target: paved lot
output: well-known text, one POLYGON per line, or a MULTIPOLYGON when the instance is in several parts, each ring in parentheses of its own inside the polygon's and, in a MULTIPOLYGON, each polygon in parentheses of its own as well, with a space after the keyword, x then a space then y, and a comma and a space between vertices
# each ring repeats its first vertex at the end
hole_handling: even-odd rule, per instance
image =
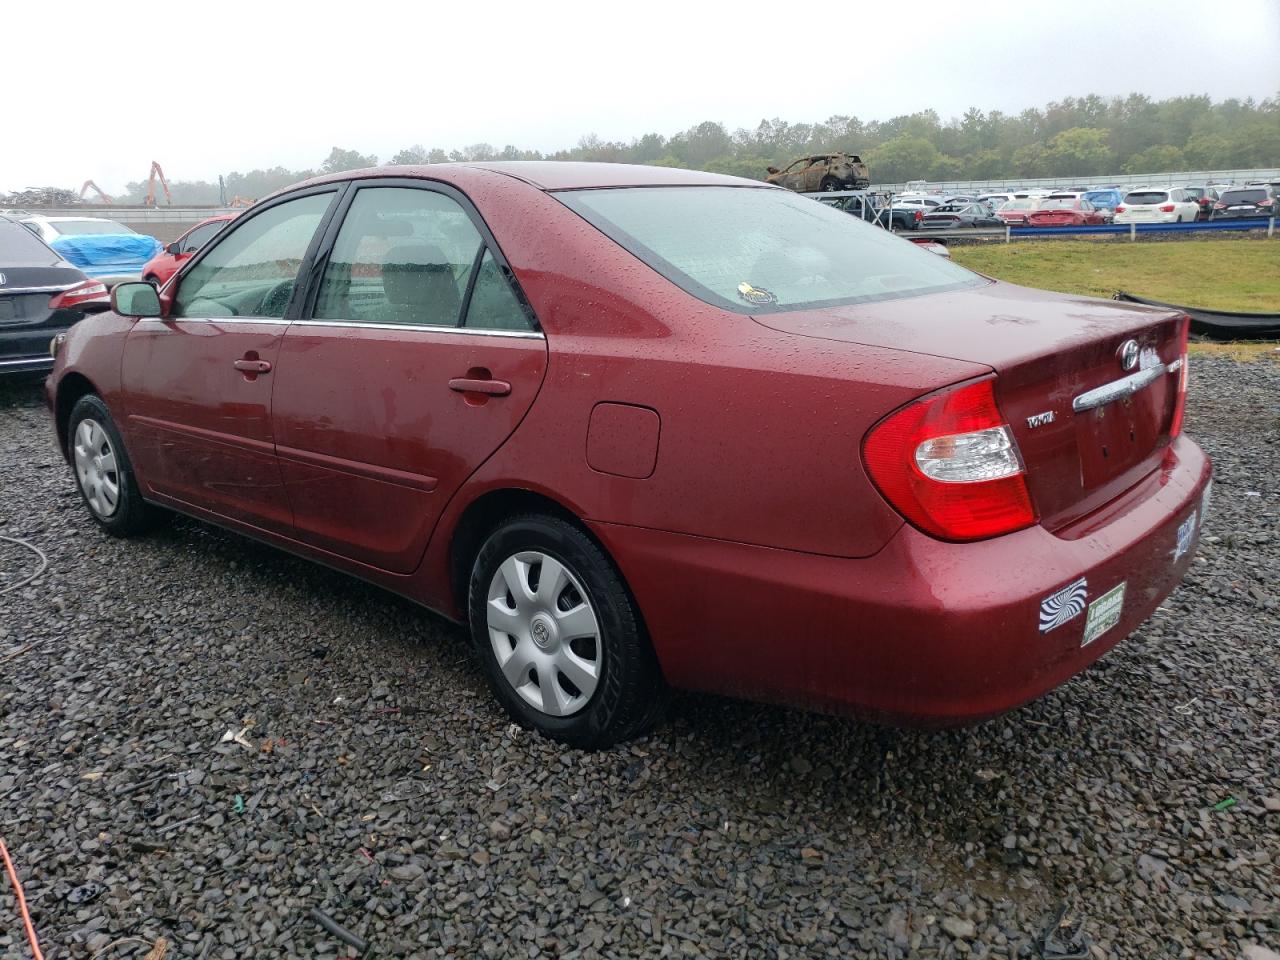
MULTIPOLYGON (((459 629, 378 590, 186 519, 141 542, 117 542, 96 532, 83 511, 32 388, 0 388, 0 535, 26 539, 48 554, 49 568, 35 582, 0 595, 0 831, 18 863, 47 958, 141 958, 163 936, 169 959, 351 956, 306 915, 316 905, 373 943, 370 956, 1022 957, 1059 904, 1071 905, 1102 958, 1239 957, 1256 944, 1280 948, 1280 363, 1212 358, 1193 363, 1190 430, 1213 454, 1219 471, 1204 546, 1188 580, 1145 627, 1089 672, 1031 706, 971 730, 889 735, 885 755, 872 729, 855 722, 695 695, 677 698, 670 720, 649 739, 599 754, 575 753, 511 728, 488 697, 459 629)), ((26 957, 9 887, 0 881, 0 957, 26 957)), ((36 570, 31 553, 0 540, 0 591, 36 570)))

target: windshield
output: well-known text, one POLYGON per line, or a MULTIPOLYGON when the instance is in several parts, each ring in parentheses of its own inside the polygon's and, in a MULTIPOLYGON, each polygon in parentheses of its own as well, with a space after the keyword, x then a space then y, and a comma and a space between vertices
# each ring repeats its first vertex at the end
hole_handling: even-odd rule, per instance
POLYGON ((968 271, 891 234, 823 204, 781 190, 733 187, 643 187, 558 192, 555 196, 627 250, 688 293, 714 305, 745 314, 891 299, 980 285, 985 282, 968 271))
POLYGON ((1163 203, 1168 200, 1168 193, 1163 191, 1135 191, 1129 193, 1125 198, 1125 203, 1130 204, 1154 204, 1163 203))
POLYGON ((0 267, 35 266, 47 266, 57 263, 59 258, 54 252, 22 225, 14 222, 0 221, 0 267))
POLYGON ((57 232, 62 235, 119 234, 131 234, 135 232, 129 228, 114 221, 103 219, 85 219, 50 221, 49 225, 57 232))

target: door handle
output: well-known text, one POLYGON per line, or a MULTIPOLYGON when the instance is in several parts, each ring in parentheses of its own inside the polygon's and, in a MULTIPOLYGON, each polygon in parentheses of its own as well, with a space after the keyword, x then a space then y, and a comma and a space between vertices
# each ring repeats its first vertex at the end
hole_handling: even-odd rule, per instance
POLYGON ((490 379, 455 378, 449 380, 448 384, 450 389, 456 392, 467 393, 476 393, 494 396, 505 396, 511 393, 511 384, 505 381, 490 379))
POLYGON ((265 374, 270 372, 272 368, 272 364, 268 361, 259 359, 238 359, 233 362, 234 368, 241 372, 259 374, 265 374))

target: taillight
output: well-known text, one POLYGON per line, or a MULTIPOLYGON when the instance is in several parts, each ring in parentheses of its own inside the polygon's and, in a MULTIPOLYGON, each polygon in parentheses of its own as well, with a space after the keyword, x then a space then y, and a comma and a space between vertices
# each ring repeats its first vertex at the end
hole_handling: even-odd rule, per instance
POLYGON ((1182 428, 1184 417, 1189 375, 1189 364, 1188 345, 1190 322, 1190 317, 1183 317, 1182 328, 1179 336, 1180 346, 1177 391, 1174 410, 1170 425, 1170 438, 1177 438, 1182 428))
POLYGON ((1226 204, 1222 202, 1218 202, 1214 204, 1214 208, 1220 210, 1226 209, 1226 204))
POLYGON ((1274 202, 1272 198, 1265 198, 1265 199, 1258 201, 1258 206, 1271 206, 1274 202))
POLYGON ((1115 209, 1115 213, 1125 212, 1126 208, 1124 205, 1117 205, 1115 209))
POLYGON ((1025 479, 1025 471, 1012 433, 996 406, 991 378, 941 392, 906 405, 874 426, 864 441, 863 454, 867 470, 880 492, 910 522, 927 533, 945 540, 966 541, 988 538, 1030 526, 1037 520, 1025 479))
POLYGON ((923 218, 923 212, 917 209, 914 214, 914 218, 916 222, 920 222, 923 218))
POLYGON ((1159 207, 1159 210, 1163 212, 1174 212, 1176 206, 1172 204, 1166 204, 1159 207))
POLYGON ((104 283, 92 280, 86 280, 51 297, 49 304, 50 310, 80 308, 89 303, 109 304, 109 292, 104 283))

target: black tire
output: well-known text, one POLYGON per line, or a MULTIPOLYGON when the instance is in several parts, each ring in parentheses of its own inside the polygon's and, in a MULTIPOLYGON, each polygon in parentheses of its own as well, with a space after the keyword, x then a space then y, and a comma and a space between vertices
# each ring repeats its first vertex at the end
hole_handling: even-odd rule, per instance
POLYGON ((126 537, 142 534, 167 519, 168 513, 143 500, 123 441, 106 404, 95 394, 86 394, 76 402, 69 417, 67 431, 67 456, 72 468, 77 487, 90 515, 97 524, 113 536, 126 537), (104 475, 113 481, 117 492, 114 504, 108 510, 100 492, 94 497, 89 480, 79 463, 77 448, 82 425, 89 420, 101 429, 108 447, 98 444, 97 454, 105 449, 114 454, 114 470, 104 470, 104 475))
POLYGON ((820 183, 820 192, 830 192, 837 191, 842 189, 842 185, 839 179, 833 176, 825 176, 820 183))
MULTIPOLYGON (((635 604, 614 564, 599 546, 578 527, 562 519, 541 513, 510 517, 489 535, 475 558, 469 584, 468 611, 473 643, 497 699, 516 722, 561 742, 584 749, 603 748, 644 733, 657 722, 668 699, 668 691, 635 604), (503 564, 520 553, 541 553, 559 562, 585 589, 585 598, 598 621, 598 680, 594 691, 580 708, 564 716, 554 716, 530 704, 504 676, 494 645, 504 640, 491 641, 488 619, 489 590, 503 564)), ((515 646, 514 633, 506 639, 515 646)))

